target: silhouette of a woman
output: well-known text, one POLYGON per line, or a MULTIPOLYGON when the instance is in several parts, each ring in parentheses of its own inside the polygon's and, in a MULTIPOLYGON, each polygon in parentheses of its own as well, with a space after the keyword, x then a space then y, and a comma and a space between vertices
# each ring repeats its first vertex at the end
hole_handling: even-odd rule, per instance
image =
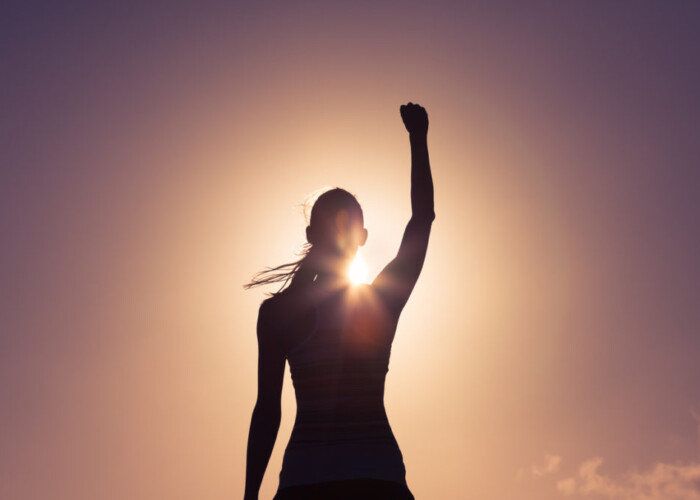
POLYGON ((285 361, 289 361, 297 402, 296 420, 284 457, 275 500, 414 499, 406 483, 403 457, 387 419, 383 398, 392 342, 400 314, 412 291, 423 267, 434 214, 433 187, 427 147, 428 116, 424 108, 410 102, 399 109, 409 134, 411 149, 411 196, 412 216, 406 227, 397 256, 387 265, 371 284, 352 286, 347 275, 349 265, 367 238, 361 207, 353 195, 339 187, 325 192, 314 203, 306 233, 308 241, 304 258, 260 273, 245 288, 284 280, 283 288, 260 305, 257 332, 259 352, 257 401, 252 416, 248 443, 245 500, 257 500, 260 486, 276 439, 281 417, 281 394, 285 361))

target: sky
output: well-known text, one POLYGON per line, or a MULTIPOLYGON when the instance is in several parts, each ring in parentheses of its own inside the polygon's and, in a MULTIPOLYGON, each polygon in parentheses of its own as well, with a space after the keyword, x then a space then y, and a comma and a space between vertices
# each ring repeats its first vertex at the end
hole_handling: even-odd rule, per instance
MULTIPOLYGON (((694 2, 418 2, 414 1, 294 2, 7 2, 0 12, 0 496, 4 499, 242 499, 248 427, 256 396, 257 347, 255 329, 259 304, 276 287, 242 289, 257 271, 293 260, 305 240, 302 204, 310 193, 325 186, 340 186, 358 195, 370 238, 360 252, 373 278, 395 254, 410 213, 410 154, 398 106, 412 100, 427 108, 436 215, 423 273, 400 319, 387 378, 385 406, 407 468, 407 481, 416 498, 560 500, 571 499, 700 500, 700 200, 699 8, 694 2)), ((288 368, 284 383, 282 424, 259 498, 272 499, 296 408, 288 368)))

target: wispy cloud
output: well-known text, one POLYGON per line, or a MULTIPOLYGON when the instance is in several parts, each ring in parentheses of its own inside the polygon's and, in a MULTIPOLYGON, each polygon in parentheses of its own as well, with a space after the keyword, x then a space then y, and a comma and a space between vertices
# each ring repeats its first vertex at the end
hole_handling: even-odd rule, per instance
POLYGON ((586 498, 590 497, 614 500, 700 500, 700 463, 680 464, 659 463, 650 470, 645 472, 632 471, 619 478, 613 478, 602 474, 598 471, 604 460, 600 457, 595 457, 582 463, 579 468, 577 477, 573 477, 557 481, 557 489, 565 495, 586 498))
POLYGON ((575 493, 576 489, 576 478, 569 478, 567 479, 559 480, 557 483, 557 489, 561 492, 569 495, 575 493))
POLYGON ((562 458, 558 455, 545 454, 544 463, 538 464, 533 464, 530 469, 533 477, 539 477, 556 472, 558 471, 562 458))

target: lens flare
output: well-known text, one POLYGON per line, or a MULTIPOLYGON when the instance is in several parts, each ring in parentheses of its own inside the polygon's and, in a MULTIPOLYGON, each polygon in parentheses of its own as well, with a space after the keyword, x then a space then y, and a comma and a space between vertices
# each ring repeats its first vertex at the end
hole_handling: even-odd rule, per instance
POLYGON ((368 282, 368 268, 364 260, 360 257, 356 256, 351 265, 349 269, 349 278, 352 283, 356 285, 368 282))

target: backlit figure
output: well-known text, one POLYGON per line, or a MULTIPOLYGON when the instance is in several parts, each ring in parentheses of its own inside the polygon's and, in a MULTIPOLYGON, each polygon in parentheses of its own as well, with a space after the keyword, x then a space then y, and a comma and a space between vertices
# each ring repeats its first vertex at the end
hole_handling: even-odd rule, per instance
POLYGON ((258 395, 252 418, 248 443, 245 500, 256 499, 276 439, 281 417, 281 395, 285 363, 289 362, 297 403, 296 422, 285 451, 276 500, 383 499, 414 499, 407 484, 403 457, 389 424, 384 406, 384 387, 392 345, 399 317, 416 283, 425 259, 434 213, 433 188, 427 145, 428 116, 425 110, 415 103, 401 106, 401 116, 409 134, 411 149, 411 197, 412 215, 406 227, 397 255, 370 284, 359 284, 351 266, 359 248, 368 240, 362 210, 354 195, 340 188, 330 189, 319 196, 313 206, 306 231, 307 241, 306 250, 301 260, 259 273, 246 287, 282 282, 283 287, 260 305, 257 330, 259 352, 258 395))

